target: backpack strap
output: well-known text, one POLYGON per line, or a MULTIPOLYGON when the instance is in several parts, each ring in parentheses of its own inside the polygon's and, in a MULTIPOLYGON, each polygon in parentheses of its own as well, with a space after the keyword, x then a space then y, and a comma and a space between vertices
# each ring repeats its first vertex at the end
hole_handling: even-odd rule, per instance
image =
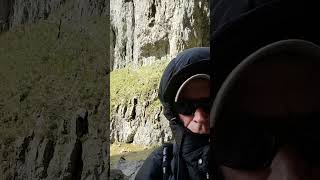
POLYGON ((163 180, 168 180, 171 173, 171 168, 170 164, 173 156, 173 144, 171 143, 165 143, 163 144, 162 163, 162 168, 163 176, 163 180))

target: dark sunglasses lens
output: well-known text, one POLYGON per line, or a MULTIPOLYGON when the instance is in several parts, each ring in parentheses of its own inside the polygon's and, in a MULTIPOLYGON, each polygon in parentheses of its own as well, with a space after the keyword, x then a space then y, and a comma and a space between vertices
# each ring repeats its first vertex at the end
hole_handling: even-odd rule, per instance
POLYGON ((210 102, 205 102, 207 103, 203 103, 202 106, 201 106, 206 113, 210 113, 212 103, 210 102))
POLYGON ((180 100, 180 101, 175 103, 174 106, 176 112, 180 114, 187 115, 193 115, 197 108, 202 108, 206 113, 210 113, 211 105, 212 104, 210 99, 208 98, 202 98, 204 99, 190 100, 180 100))
POLYGON ((174 108, 177 113, 185 115, 192 115, 194 113, 195 109, 195 108, 193 104, 189 102, 185 102, 181 101, 182 102, 177 102, 174 104, 174 108))

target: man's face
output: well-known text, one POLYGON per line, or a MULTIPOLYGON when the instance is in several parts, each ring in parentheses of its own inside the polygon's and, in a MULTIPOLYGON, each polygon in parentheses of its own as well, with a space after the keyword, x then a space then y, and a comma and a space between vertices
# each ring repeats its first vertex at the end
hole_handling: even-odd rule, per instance
MULTIPOLYGON (((202 107, 197 107, 194 112, 193 114, 189 115, 179 114, 179 118, 183 121, 184 126, 190 130, 194 133, 203 134, 209 134, 210 125, 209 124, 209 113, 202 107)), ((185 100, 196 102, 198 101, 196 100, 206 99, 210 98, 210 81, 207 79, 194 79, 189 82, 182 90, 180 95, 178 101, 185 100)))
MULTIPOLYGON (((241 79, 235 89, 234 94, 230 99, 224 113, 225 117, 234 117, 222 126, 229 127, 231 122, 241 121, 242 119, 231 114, 237 113, 250 114, 254 119, 257 124, 265 123, 273 127, 278 127, 281 135, 288 131, 291 133, 280 146, 278 146, 274 155, 270 158, 271 162, 269 166, 251 170, 228 167, 224 165, 219 165, 225 180, 307 180, 320 179, 320 162, 316 162, 316 165, 311 164, 305 157, 310 155, 300 150, 307 146, 311 145, 306 142, 312 138, 316 138, 315 142, 319 142, 319 133, 309 131, 303 128, 304 126, 314 129, 312 126, 317 127, 315 123, 308 118, 300 118, 299 121, 295 122, 295 115, 300 114, 316 113, 320 112, 320 104, 318 100, 320 99, 320 87, 316 80, 320 74, 312 69, 312 65, 301 68, 302 65, 292 65, 288 68, 287 64, 278 64, 275 66, 271 64, 260 64, 245 77, 241 79), (303 140, 294 139, 295 135, 303 140), (294 126, 297 129, 289 129, 294 126), (313 134, 309 137, 308 133, 313 134), (293 126, 294 123, 298 124, 293 126)), ((245 132, 240 130, 232 136, 240 136, 245 132)), ((311 157, 317 158, 320 152, 315 152, 311 157)), ((251 134, 252 139, 256 138, 255 134, 251 134)), ((306 150, 312 152, 312 148, 306 150)), ((243 165, 248 160, 244 160, 243 165)), ((236 145, 240 149, 244 149, 236 145)), ((261 142, 260 140, 254 142, 261 142)), ((246 137, 250 138, 250 135, 246 137)))

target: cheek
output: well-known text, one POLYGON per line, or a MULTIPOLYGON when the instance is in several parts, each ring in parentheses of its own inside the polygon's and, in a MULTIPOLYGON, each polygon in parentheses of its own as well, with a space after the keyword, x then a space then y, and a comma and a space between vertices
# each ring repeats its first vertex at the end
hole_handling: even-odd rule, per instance
POLYGON ((183 123, 185 127, 187 127, 193 119, 193 116, 188 116, 179 114, 179 117, 180 119, 183 123))

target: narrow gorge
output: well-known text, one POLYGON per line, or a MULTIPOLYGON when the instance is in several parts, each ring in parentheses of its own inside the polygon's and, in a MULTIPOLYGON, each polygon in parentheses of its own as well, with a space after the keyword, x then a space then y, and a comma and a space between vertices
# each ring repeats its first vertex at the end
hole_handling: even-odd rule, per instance
POLYGON ((0 170, 0 179, 6 180, 17 179, 76 179, 110 179, 109 174, 124 179, 133 179, 135 169, 141 166, 141 162, 126 162, 119 165, 122 171, 115 170, 110 172, 110 144, 115 143, 133 144, 144 146, 158 145, 173 138, 157 96, 159 79, 166 65, 176 54, 184 49, 199 46, 209 46, 209 5, 207 0, 138 0, 1 0, 0 5, 0 170))
MULTIPOLYGON (((110 4, 111 30, 110 38, 111 40, 111 55, 110 98, 111 109, 110 130, 110 144, 130 144, 139 145, 147 147, 160 145, 164 142, 172 141, 172 134, 170 129, 168 120, 164 117, 162 108, 158 98, 158 88, 161 76, 168 62, 178 53, 187 48, 209 46, 209 3, 205 0, 178 0, 174 1, 166 0, 143 0, 137 1, 133 0, 111 0, 110 4)), ((130 156, 122 155, 111 171, 112 179, 134 179, 137 170, 143 162, 143 160, 130 161, 130 156)), ((147 153, 140 159, 144 159, 149 154, 147 153)), ((146 150, 141 150, 140 154, 144 154, 146 150)), ((141 156, 138 151, 134 156, 141 156)))

